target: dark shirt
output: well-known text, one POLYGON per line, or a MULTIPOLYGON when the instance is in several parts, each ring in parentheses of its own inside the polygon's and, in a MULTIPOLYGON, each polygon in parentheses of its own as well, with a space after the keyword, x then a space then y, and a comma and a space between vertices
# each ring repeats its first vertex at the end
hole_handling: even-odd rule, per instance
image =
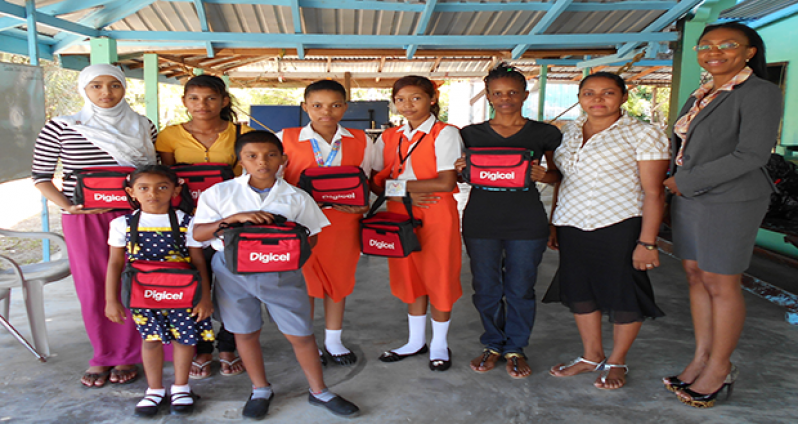
MULTIPOLYGON (((548 237, 549 233, 547 216, 542 204, 535 184, 526 191, 498 191, 484 190, 472 187, 468 203, 463 213, 462 230, 464 237, 495 239, 528 240, 548 237)), ((546 151, 554 151, 560 144, 563 135, 554 125, 528 120, 524 127, 517 133, 507 138, 503 137, 494 131, 488 122, 468 126, 462 129, 461 133, 465 147, 519 147, 533 151, 533 159, 541 159, 546 151)))

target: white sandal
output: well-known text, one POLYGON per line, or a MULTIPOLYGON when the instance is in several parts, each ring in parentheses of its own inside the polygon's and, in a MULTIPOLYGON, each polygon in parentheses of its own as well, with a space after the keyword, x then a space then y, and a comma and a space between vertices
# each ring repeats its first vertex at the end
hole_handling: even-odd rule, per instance
MULTIPOLYGON (((627 365, 623 364, 610 364, 605 362, 599 379, 602 385, 606 384, 606 382, 609 372, 614 368, 624 368, 624 375, 628 374, 629 369, 627 365)), ((624 377, 623 384, 619 387, 615 389, 621 388, 626 385, 626 381, 624 377)), ((616 390, 614 389, 610 389, 603 387, 598 387, 596 388, 607 390, 616 390)))
MULTIPOLYGON (((237 357, 231 361, 226 360, 220 358, 219 361, 223 364, 227 365, 229 370, 236 364, 242 361, 240 357, 237 357)), ((244 373, 247 369, 242 369, 237 372, 233 372, 225 373, 222 367, 219 372, 223 376, 235 376, 244 373)))
MULTIPOLYGON (((564 365, 556 366, 549 371, 550 375, 557 377, 567 377, 565 376, 559 376, 553 373, 555 367, 559 371, 563 371, 564 369, 569 368, 581 362, 594 366, 594 369, 586 372, 592 372, 599 371, 603 370, 606 363, 606 359, 599 362, 590 361, 580 356, 575 359, 569 363, 564 365)), ((577 375, 582 373, 577 373, 577 375)))

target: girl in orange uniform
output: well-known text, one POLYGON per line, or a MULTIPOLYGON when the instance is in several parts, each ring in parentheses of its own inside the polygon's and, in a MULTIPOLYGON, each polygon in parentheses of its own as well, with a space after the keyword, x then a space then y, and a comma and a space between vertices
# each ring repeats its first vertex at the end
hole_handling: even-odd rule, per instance
MULTIPOLYGON (((342 326, 346 297, 352 293, 355 283, 355 272, 360 255, 359 222, 368 207, 334 206, 322 210, 332 225, 321 232, 311 257, 302 269, 311 303, 311 312, 316 298, 323 299, 325 314, 325 337, 324 348, 331 360, 340 365, 353 365, 357 360, 356 355, 344 346, 341 340, 342 326)), ((339 124, 347 108, 346 91, 340 83, 329 80, 321 80, 311 84, 305 89, 303 107, 312 121, 303 128, 287 128, 276 135, 282 140, 288 162, 284 169, 284 179, 292 185, 297 185, 301 174, 306 169, 321 166, 361 166, 368 176, 372 170, 370 166, 372 144, 361 130, 343 128, 339 124)), ((320 350, 321 362, 326 365, 326 359, 320 350)))
MULTIPOLYGON (((395 362, 427 352, 426 337, 426 319, 427 305, 431 304, 432 325, 433 333, 430 345, 430 370, 445 371, 451 366, 451 352, 448 348, 447 336, 453 304, 462 294, 460 279, 461 263, 461 246, 458 211, 454 197, 457 178, 454 163, 461 155, 462 141, 457 128, 436 120, 439 108, 436 88, 429 79, 418 76, 408 76, 400 79, 393 85, 392 98, 397 109, 407 120, 407 125, 386 130, 375 145, 373 187, 378 192, 384 191, 386 180, 404 180, 406 189, 413 202, 413 215, 424 223, 415 230, 421 246, 421 251, 411 253, 407 258, 389 258, 391 292, 408 305, 409 338, 406 345, 381 354, 380 361, 395 362)), ((388 211, 407 214, 401 198, 389 198, 388 211)))

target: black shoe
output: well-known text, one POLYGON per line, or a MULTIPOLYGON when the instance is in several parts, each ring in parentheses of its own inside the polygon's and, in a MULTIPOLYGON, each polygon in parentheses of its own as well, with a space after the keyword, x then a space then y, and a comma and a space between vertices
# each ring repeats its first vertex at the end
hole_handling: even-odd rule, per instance
POLYGON ((325 348, 326 353, 332 360, 334 362, 339 365, 344 366, 349 366, 354 365, 357 361, 357 357, 354 352, 350 352, 340 355, 333 355, 325 348))
POLYGON ((255 419, 263 419, 267 415, 271 401, 274 397, 274 392, 267 398, 262 398, 252 399, 252 395, 246 403, 241 414, 245 417, 255 419))
POLYGON ((395 352, 391 351, 387 351, 380 355, 379 360, 383 362, 398 362, 410 357, 426 353, 428 352, 428 348, 426 344, 420 349, 414 353, 406 354, 399 354, 395 352))
POLYGON ((444 360, 440 359, 430 360, 429 365, 430 370, 435 371, 440 371, 442 372, 447 370, 451 367, 452 359, 452 354, 451 350, 447 348, 447 351, 449 356, 449 360, 444 360))
POLYGON ((164 402, 165 394, 162 396, 155 394, 146 394, 142 400, 146 400, 149 404, 145 406, 135 406, 135 415, 142 417, 151 417, 156 415, 160 407, 164 402))
POLYGON ((351 402, 338 395, 326 402, 319 400, 311 393, 309 393, 308 401, 311 405, 324 407, 333 414, 344 417, 353 417, 359 415, 359 408, 351 402))
POLYGON ((173 415, 187 415, 193 413, 194 407, 194 400, 199 397, 192 392, 190 393, 173 393, 170 395, 171 405, 170 410, 173 415), (185 398, 192 398, 192 404, 175 404, 175 401, 185 398))
POLYGON ((662 381, 667 391, 674 392, 687 388, 691 383, 688 383, 681 380, 676 376, 672 376, 668 377, 663 377, 662 381))

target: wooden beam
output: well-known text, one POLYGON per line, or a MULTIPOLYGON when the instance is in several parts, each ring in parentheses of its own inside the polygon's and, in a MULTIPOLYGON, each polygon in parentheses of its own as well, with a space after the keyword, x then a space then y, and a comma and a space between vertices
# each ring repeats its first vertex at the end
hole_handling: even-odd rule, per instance
MULTIPOLYGON (((601 66, 596 66, 592 68, 591 69, 591 74, 598 72, 608 67, 603 65, 601 66)), ((573 78, 572 77, 572 81, 581 81, 584 77, 581 73, 573 78)))
POLYGON ((328 73, 332 72, 331 71, 332 63, 332 56, 328 56, 327 58, 326 71, 328 73))
POLYGON ((431 73, 436 72, 438 69, 440 65, 443 58, 442 56, 438 56, 435 60, 434 64, 432 66, 429 71, 431 73))
POLYGON ((351 98, 352 77, 350 72, 345 72, 344 77, 344 81, 343 85, 346 91, 346 99, 348 102, 351 98))
POLYGON ((632 81, 637 80, 657 71, 665 67, 661 66, 653 66, 655 67, 650 67, 627 79, 627 81, 632 81))

